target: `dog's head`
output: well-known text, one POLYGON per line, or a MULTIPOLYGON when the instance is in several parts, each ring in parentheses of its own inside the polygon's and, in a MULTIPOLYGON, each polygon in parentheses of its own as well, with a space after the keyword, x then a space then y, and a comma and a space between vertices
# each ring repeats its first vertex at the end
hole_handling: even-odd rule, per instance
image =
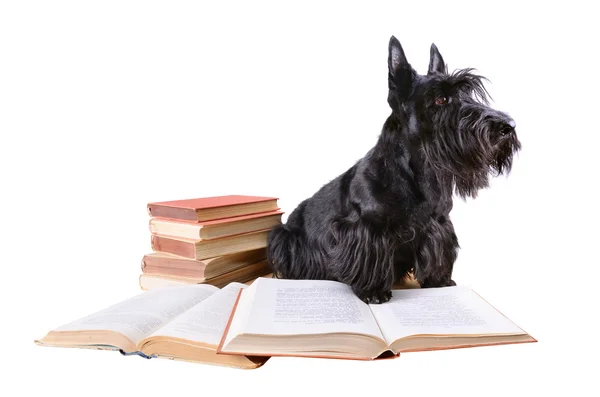
POLYGON ((437 171, 451 174, 457 194, 463 197, 475 197, 479 189, 487 187, 489 174, 496 175, 510 172, 513 156, 521 147, 516 134, 514 120, 505 113, 492 109, 487 101, 489 96, 483 84, 484 78, 473 73, 473 69, 462 69, 449 74, 445 63, 435 44, 431 46, 429 67, 427 75, 419 75, 410 65, 398 40, 392 36, 389 44, 388 73, 389 91, 388 100, 393 113, 407 131, 410 141, 419 147, 424 154, 426 162, 437 171))

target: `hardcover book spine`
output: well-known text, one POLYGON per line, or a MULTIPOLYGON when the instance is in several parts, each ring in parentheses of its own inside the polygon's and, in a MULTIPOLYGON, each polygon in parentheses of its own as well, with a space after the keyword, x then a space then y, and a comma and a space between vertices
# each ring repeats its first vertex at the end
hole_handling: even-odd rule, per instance
POLYGON ((151 245, 153 250, 157 252, 161 252, 173 254, 192 259, 196 259, 196 249, 195 245, 191 240, 190 242, 173 239, 155 235, 151 235, 151 245))
POLYGON ((189 258, 166 257, 160 257, 149 255, 145 255, 142 260, 141 267, 143 273, 152 274, 169 274, 170 271, 175 276, 202 278, 205 276, 205 270, 206 266, 204 262, 188 259, 189 258))
POLYGON ((196 246, 195 259, 201 260, 221 255, 228 255, 250 250, 265 248, 267 245, 267 234, 268 230, 262 230, 264 231, 257 232, 222 238, 223 239, 206 240, 204 244, 196 246), (215 245, 226 241, 228 244, 223 244, 215 251, 215 245))
POLYGON ((197 221, 198 219, 196 212, 193 208, 179 208, 164 206, 160 206, 149 204, 147 205, 149 215, 153 217, 157 217, 188 220, 197 221))

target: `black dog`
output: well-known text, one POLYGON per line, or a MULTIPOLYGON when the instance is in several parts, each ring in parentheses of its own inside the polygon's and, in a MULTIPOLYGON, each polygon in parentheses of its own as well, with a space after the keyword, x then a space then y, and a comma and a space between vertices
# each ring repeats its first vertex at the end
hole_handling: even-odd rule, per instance
POLYGON ((268 241, 268 261, 276 277, 295 279, 325 279, 341 281, 351 286, 358 297, 367 302, 378 303, 390 300, 393 283, 412 271, 422 287, 437 287, 455 285, 451 277, 459 245, 449 216, 453 195, 476 197, 478 190, 488 187, 488 176, 510 172, 513 156, 521 147, 515 132, 515 122, 506 114, 488 107, 488 94, 483 85, 484 78, 473 73, 473 69, 465 69, 449 74, 442 58, 435 45, 431 46, 428 75, 418 75, 408 62, 399 41, 393 35, 389 44, 389 89, 388 102, 393 112, 386 121, 376 145, 350 169, 324 186, 312 197, 302 202, 289 216, 287 223, 271 230, 268 241))

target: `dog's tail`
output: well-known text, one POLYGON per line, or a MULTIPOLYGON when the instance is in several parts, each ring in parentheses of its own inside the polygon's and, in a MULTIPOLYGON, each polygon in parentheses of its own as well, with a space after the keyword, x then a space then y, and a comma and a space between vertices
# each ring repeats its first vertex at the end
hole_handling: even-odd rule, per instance
POLYGON ((291 234, 287 229, 285 225, 281 224, 272 229, 268 234, 267 249, 267 261, 273 273, 273 277, 282 277, 287 278, 288 270, 290 267, 290 263, 292 263, 290 255, 290 242, 291 234))
POLYGON ((321 253, 316 245, 311 249, 307 249, 307 242, 302 230, 296 229, 287 225, 282 224, 269 231, 267 247, 267 261, 273 273, 273 277, 289 279, 322 279, 326 277, 322 267, 322 261, 316 257, 321 253))
POLYGON ((274 277, 292 279, 309 278, 305 271, 309 268, 308 263, 298 263, 307 261, 303 257, 306 252, 304 239, 301 235, 301 230, 294 229, 287 225, 282 224, 271 230, 268 236, 267 249, 267 261, 273 273, 274 277))
POLYGON ((327 279, 327 274, 323 265, 326 263, 325 254, 318 239, 314 239, 309 242, 306 235, 304 221, 304 213, 308 200, 305 200, 289 215, 286 224, 281 224, 272 229, 269 233, 267 244, 267 261, 273 273, 274 277, 290 279, 327 279))

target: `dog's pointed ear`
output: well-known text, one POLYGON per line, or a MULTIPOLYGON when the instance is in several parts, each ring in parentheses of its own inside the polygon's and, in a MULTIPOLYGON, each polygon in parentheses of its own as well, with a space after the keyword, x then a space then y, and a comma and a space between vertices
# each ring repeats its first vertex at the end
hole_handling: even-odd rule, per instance
POLYGON ((396 70, 400 67, 404 67, 409 66, 405 55, 401 45, 399 41, 393 36, 391 36, 388 49, 389 53, 388 58, 388 67, 390 74, 394 74, 396 70))
POLYGON ((388 67, 388 88, 389 86, 388 102, 393 109, 397 109, 401 103, 405 101, 411 94, 416 73, 407 60, 401 45, 399 41, 392 35, 389 42, 388 67))
POLYGON ((446 74, 446 66, 444 61, 436 45, 432 42, 430 53, 430 59, 428 71, 428 75, 437 74, 446 74))

